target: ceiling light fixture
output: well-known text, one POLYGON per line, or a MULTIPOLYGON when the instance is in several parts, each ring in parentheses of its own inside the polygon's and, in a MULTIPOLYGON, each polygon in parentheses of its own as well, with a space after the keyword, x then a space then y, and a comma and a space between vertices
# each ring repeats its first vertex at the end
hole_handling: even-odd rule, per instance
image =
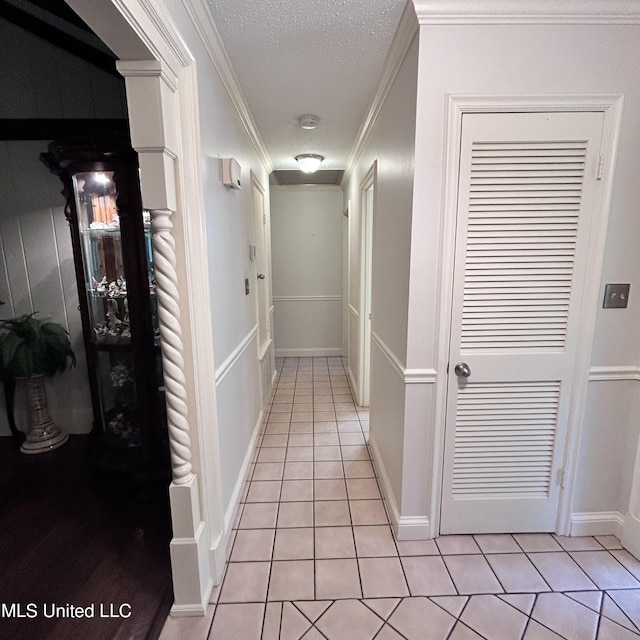
POLYGON ((315 114, 304 114, 297 117, 298 124, 302 129, 311 130, 316 128, 321 120, 319 116, 315 114))
POLYGON ((302 154, 295 157, 295 159, 298 163, 300 170, 306 173, 313 173, 318 170, 324 158, 323 156, 316 154, 302 154))

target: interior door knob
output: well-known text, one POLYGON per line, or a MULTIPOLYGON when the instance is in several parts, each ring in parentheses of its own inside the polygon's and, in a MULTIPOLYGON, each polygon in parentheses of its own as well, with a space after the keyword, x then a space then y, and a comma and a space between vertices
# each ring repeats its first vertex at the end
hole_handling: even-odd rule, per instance
POLYGON ((455 374, 459 377, 469 378, 471 374, 471 370, 468 364, 464 362, 459 362, 461 363, 456 364, 454 370, 455 374))
POLYGON ((263 280, 265 279, 265 274, 258 274, 257 277, 258 279, 263 280))

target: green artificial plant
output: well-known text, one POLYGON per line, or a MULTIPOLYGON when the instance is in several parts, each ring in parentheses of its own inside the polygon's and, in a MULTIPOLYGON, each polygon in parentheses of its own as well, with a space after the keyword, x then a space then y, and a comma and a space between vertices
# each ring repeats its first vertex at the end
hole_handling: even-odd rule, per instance
POLYGON ((71 346, 68 332, 59 324, 47 318, 38 318, 36 312, 11 319, 0 321, 0 356, 3 378, 29 378, 36 375, 52 376, 76 365, 76 358, 71 346))

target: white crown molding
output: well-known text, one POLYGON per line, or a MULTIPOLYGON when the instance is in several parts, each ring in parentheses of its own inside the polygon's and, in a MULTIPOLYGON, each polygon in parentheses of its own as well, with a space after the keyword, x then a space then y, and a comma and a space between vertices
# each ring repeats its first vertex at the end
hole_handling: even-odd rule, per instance
POLYGON ((589 381, 640 381, 640 366, 594 366, 589 369, 589 381))
POLYGON ((636 0, 565 0, 561 2, 555 0, 413 0, 419 25, 525 24, 594 24, 611 25, 640 24, 640 3, 636 0))
POLYGON ((343 176, 342 185, 346 182, 354 169, 374 126, 380 112, 410 46, 418 30, 419 25, 416 16, 412 0, 408 0, 386 59, 378 88, 366 117, 361 126, 349 156, 343 176))
POLYGON ((253 144, 267 172, 271 173, 274 168, 272 161, 259 132, 230 59, 226 51, 221 37, 213 19, 204 1, 200 0, 181 0, 191 19, 202 42, 211 60, 217 71, 249 137, 253 144))

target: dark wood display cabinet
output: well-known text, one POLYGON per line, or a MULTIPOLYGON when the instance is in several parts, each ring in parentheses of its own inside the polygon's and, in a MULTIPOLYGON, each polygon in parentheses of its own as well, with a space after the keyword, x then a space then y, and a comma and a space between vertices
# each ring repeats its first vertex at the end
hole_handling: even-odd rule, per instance
POLYGON ((80 139, 53 141, 40 159, 64 182, 63 194, 67 199, 65 211, 70 227, 94 415, 92 437, 94 458, 99 467, 141 476, 169 475, 168 441, 155 288, 154 267, 149 213, 142 210, 137 155, 124 135, 111 135, 80 139))

